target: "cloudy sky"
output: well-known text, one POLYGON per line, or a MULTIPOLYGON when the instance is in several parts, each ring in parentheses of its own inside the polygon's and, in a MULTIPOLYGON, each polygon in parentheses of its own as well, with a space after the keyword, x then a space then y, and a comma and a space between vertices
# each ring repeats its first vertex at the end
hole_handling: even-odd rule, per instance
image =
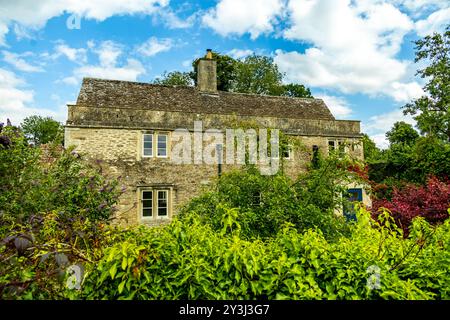
POLYGON ((76 100, 82 78, 86 76, 147 82, 169 70, 190 71, 192 59, 204 55, 206 47, 239 58, 254 53, 272 56, 289 82, 301 83, 311 88, 314 96, 324 99, 337 118, 362 120, 362 130, 367 133, 381 146, 386 146, 384 134, 395 121, 402 120, 413 123, 411 119, 403 116, 400 107, 422 93, 423 80, 415 77, 415 70, 421 66, 414 63, 414 40, 436 31, 441 32, 450 21, 450 2, 445 0, 222 0, 215 1, 153 0, 0 0, 0 122, 10 118, 14 124, 19 124, 25 117, 33 114, 48 115, 62 122, 66 120, 66 104, 76 100))

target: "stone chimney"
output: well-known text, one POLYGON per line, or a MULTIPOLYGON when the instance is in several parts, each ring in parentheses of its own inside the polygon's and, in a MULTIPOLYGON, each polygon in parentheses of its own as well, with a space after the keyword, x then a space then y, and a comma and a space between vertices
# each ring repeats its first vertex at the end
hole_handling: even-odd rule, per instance
POLYGON ((202 92, 213 93, 217 93, 217 82, 216 65, 216 61, 212 57, 212 53, 211 49, 207 49, 206 57, 199 59, 197 66, 197 88, 202 92))

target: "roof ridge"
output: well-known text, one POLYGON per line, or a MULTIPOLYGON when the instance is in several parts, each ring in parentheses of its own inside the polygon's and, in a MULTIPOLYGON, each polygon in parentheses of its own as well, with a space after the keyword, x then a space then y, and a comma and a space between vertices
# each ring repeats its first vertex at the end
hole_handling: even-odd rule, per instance
MULTIPOLYGON (((146 82, 134 81, 127 80, 107 79, 92 77, 84 77, 82 82, 91 80, 98 81, 120 83, 124 83, 142 85, 155 87, 178 88, 192 89, 196 89, 196 86, 173 85, 158 84, 146 82)), ((250 96, 265 97, 269 98, 290 99, 310 101, 323 101, 323 99, 317 98, 296 97, 282 96, 271 95, 252 93, 233 92, 220 90, 216 90, 220 94, 224 94, 250 96)), ((199 93, 204 94, 212 94, 208 92, 203 92, 199 91, 199 93)))

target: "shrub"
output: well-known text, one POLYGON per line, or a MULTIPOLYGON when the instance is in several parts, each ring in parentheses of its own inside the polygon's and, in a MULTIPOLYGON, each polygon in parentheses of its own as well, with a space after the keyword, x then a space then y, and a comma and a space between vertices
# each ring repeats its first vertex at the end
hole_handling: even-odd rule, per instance
POLYGON ((449 239, 450 227, 449 221, 435 228, 423 220, 414 221, 410 237, 405 239, 387 212, 379 216, 380 222, 371 219, 369 213, 363 209, 358 210, 358 222, 353 225, 350 237, 334 242, 327 241, 320 231, 309 230, 301 234, 287 223, 273 239, 264 241, 248 241, 240 237, 241 230, 231 209, 227 209, 223 219, 221 232, 213 230, 210 225, 202 224, 195 216, 182 220, 176 220, 167 227, 149 229, 142 227, 130 230, 124 240, 104 250, 103 257, 93 271, 88 274, 79 297, 87 299, 446 299, 450 298, 450 271, 447 266, 450 261, 449 239))
POLYGON ((298 232, 303 232, 310 228, 319 228, 327 239, 335 239, 344 234, 348 233, 348 225, 343 217, 336 216, 335 211, 343 206, 346 201, 342 196, 346 191, 345 185, 352 181, 362 180, 359 172, 363 172, 356 163, 347 159, 341 159, 337 153, 325 159, 319 159, 316 168, 309 168, 308 172, 301 173, 294 181, 281 171, 277 174, 272 176, 262 175, 256 167, 248 165, 242 169, 228 172, 223 174, 211 190, 194 199, 183 208, 180 216, 184 217, 193 213, 198 215, 203 223, 208 223, 216 230, 220 229, 224 209, 232 209, 236 211, 237 220, 242 229, 242 238, 266 238, 275 236, 286 222, 292 223, 298 232))
POLYGON ((117 181, 104 177, 100 163, 96 165, 84 161, 81 156, 71 149, 63 150, 54 146, 50 146, 48 151, 52 156, 49 161, 44 161, 41 148, 36 148, 29 145, 21 132, 15 128, 10 126, 3 128, 2 136, 10 142, 6 147, 0 144, 0 178, 2 182, 0 186, 0 209, 3 214, 12 215, 17 219, 25 221, 30 217, 41 212, 61 211, 74 216, 83 215, 93 220, 104 220, 109 219, 114 210, 113 206, 120 193, 117 187, 117 181))
POLYGON ((375 216, 382 207, 390 210, 395 220, 406 232, 411 224, 413 218, 421 216, 425 218, 430 223, 434 224, 442 222, 449 217, 447 210, 450 206, 450 181, 441 181, 435 177, 429 177, 425 186, 417 186, 410 183, 403 188, 394 188, 391 201, 384 199, 378 200, 374 200, 372 209, 375 216))

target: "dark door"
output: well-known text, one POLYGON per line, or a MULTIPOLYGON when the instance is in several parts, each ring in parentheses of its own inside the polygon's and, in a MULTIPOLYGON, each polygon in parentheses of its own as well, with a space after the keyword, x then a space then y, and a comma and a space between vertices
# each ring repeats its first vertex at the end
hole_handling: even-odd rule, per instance
POLYGON ((362 189, 358 188, 354 188, 352 189, 348 189, 347 194, 343 196, 348 200, 348 202, 344 204, 344 216, 346 217, 347 221, 356 221, 356 215, 354 207, 355 202, 361 202, 362 200, 362 189))

